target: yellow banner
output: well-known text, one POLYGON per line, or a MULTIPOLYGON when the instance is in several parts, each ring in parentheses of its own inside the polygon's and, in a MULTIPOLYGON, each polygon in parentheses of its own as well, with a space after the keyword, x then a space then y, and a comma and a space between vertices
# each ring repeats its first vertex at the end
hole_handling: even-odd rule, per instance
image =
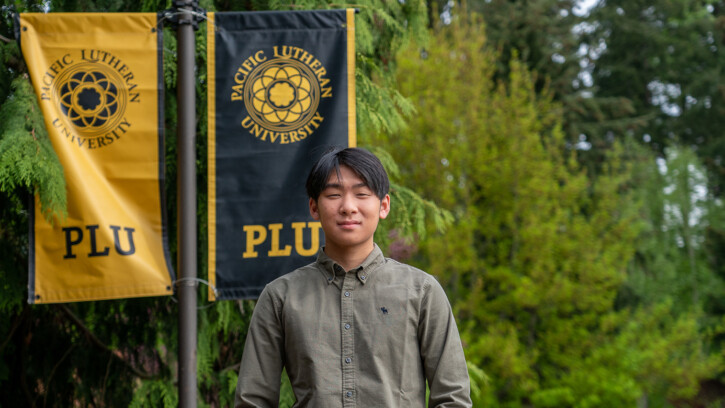
POLYGON ((172 294, 173 273, 168 253, 164 207, 163 91, 161 51, 161 31, 157 29, 157 16, 153 13, 59 13, 43 14, 20 14, 20 43, 53 146, 63 166, 68 192, 68 218, 48 223, 41 214, 37 197, 31 225, 29 303, 50 303, 165 295, 172 294))

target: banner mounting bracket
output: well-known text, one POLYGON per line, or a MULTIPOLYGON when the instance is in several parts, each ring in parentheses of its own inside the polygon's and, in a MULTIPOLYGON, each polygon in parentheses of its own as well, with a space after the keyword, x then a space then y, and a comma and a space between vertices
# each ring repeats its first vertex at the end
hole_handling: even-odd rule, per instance
POLYGON ((195 31, 199 29, 199 22, 207 19, 206 14, 206 10, 198 6, 198 0, 173 0, 171 8, 159 13, 163 16, 161 20, 168 20, 173 26, 177 28, 182 25, 191 25, 195 31), (191 14, 191 19, 178 19, 181 14, 191 14))

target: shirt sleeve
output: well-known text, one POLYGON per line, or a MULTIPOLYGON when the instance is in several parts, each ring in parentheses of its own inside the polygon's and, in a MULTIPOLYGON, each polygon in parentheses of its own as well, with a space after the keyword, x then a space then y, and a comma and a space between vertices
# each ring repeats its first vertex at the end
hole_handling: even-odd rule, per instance
POLYGON ((472 407, 469 377, 461 342, 450 304, 442 287, 434 278, 430 277, 423 287, 423 297, 421 305, 418 333, 421 355, 430 392, 428 407, 433 408, 453 408, 472 407))
POLYGON ((284 334, 282 329, 281 320, 268 285, 261 294, 254 309, 243 352, 235 398, 235 408, 259 407, 278 407, 284 350, 284 334))

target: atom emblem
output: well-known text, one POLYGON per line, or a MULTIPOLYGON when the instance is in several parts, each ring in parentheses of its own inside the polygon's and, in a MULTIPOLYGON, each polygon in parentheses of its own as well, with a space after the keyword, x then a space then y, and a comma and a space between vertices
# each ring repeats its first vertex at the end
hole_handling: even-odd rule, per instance
POLYGON ((122 118, 125 105, 126 94, 116 84, 123 84, 112 71, 90 64, 80 64, 59 79, 59 85, 54 95, 67 119, 74 129, 80 134, 86 136, 96 136, 104 133, 115 127, 122 118))
POLYGON ((277 131, 287 131, 307 122, 314 113, 319 103, 319 85, 315 76, 307 67, 293 60, 281 60, 277 59, 266 62, 253 72, 245 87, 245 104, 250 115, 267 128, 277 131))

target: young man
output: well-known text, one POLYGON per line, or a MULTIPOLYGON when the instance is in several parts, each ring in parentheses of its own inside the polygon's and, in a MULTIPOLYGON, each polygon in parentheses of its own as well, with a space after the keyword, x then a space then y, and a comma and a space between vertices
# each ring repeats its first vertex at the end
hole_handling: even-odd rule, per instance
POLYGON ((379 220, 385 218, 390 210, 389 183, 386 172, 377 157, 363 149, 349 148, 328 151, 313 167, 306 183, 311 216, 321 222, 326 244, 320 249, 316 262, 281 277, 266 286, 255 307, 244 350, 236 393, 235 407, 278 407, 281 370, 286 368, 297 402, 294 407, 411 407, 422 408, 426 406, 426 381, 430 389, 429 407, 471 407, 469 379, 460 339, 448 300, 441 286, 431 275, 407 265, 385 258, 373 239, 379 220))

